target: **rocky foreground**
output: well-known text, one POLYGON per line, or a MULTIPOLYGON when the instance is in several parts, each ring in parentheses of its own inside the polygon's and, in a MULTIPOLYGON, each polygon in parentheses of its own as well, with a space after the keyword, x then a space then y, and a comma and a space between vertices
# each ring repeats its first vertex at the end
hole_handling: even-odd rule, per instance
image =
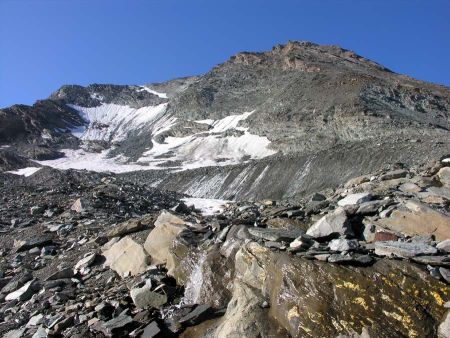
POLYGON ((252 337, 450 337, 449 297, 450 293, 450 159, 444 158, 429 165, 407 168, 400 163, 373 174, 352 179, 340 188, 316 193, 294 205, 285 201, 229 202, 223 212, 208 216, 181 201, 184 196, 133 183, 115 175, 73 171, 63 172, 45 168, 26 178, 0 173, 0 210, 1 241, 0 276, 0 333, 7 337, 252 337))

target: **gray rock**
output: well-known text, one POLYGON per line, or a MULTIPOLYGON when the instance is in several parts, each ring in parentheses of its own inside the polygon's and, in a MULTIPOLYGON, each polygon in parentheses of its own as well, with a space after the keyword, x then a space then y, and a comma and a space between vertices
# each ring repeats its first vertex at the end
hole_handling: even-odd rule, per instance
POLYGON ((427 265, 435 266, 450 267, 450 257, 448 256, 420 256, 416 257, 411 258, 414 262, 422 264, 427 265))
POLYGON ((370 201, 372 199, 372 195, 368 192, 363 192, 365 193, 361 193, 351 194, 342 199, 338 201, 338 205, 342 207, 347 206, 351 206, 358 205, 362 203, 370 201))
POLYGON ((440 267, 439 270, 439 272, 443 279, 449 284, 450 284, 450 269, 444 268, 445 267, 440 267))
POLYGON ((340 255, 342 254, 331 254, 327 259, 329 263, 344 264, 363 266, 370 265, 373 261, 372 257, 368 255, 352 254, 340 255))
POLYGON ((356 214, 361 215, 366 215, 376 213, 380 207, 384 206, 390 201, 384 200, 376 200, 374 201, 370 201, 362 203, 359 207, 356 212, 356 214))
POLYGON ((310 201, 314 202, 318 201, 322 201, 326 200, 326 197, 323 195, 319 193, 315 193, 311 196, 310 201))
POLYGON ((249 227, 248 230, 250 234, 256 238, 276 242, 286 241, 290 242, 301 235, 305 233, 302 229, 295 230, 275 229, 271 228, 267 228, 249 227))
POLYGON ((46 278, 45 281, 55 280, 64 279, 70 278, 74 276, 74 272, 72 268, 67 268, 64 268, 59 271, 58 271, 51 275, 46 278))
POLYGON ((42 326, 40 326, 37 330, 32 337, 33 338, 47 338, 48 336, 46 329, 42 326))
POLYGON ((6 301, 16 300, 20 301, 24 301, 30 299, 37 290, 38 288, 38 284, 35 280, 31 280, 27 282, 27 283, 17 290, 8 294, 5 298, 6 301))
POLYGON ((153 338, 157 336, 161 331, 158 325, 155 321, 153 321, 145 327, 143 332, 141 336, 141 338, 153 338))
POLYGON ((44 246, 52 243, 52 239, 50 237, 42 236, 26 240, 15 240, 14 243, 14 248, 15 246, 17 252, 19 252, 26 251, 35 247, 42 247, 44 246))
POLYGON ((403 178, 407 176, 408 172, 407 170, 400 169, 398 170, 391 171, 386 173, 380 177, 380 180, 389 180, 394 179, 403 178))
POLYGON ((439 325, 438 330, 438 337, 441 338, 449 338, 450 336, 450 311, 447 311, 447 313, 445 315, 443 322, 439 325))
POLYGON ((432 255, 437 253, 437 249, 427 244, 421 243, 412 243, 393 241, 380 241, 375 243, 375 254, 382 256, 395 256, 399 257, 408 258, 417 256, 422 255, 432 255))
POLYGON ((9 331, 3 335, 3 338, 18 338, 22 337, 26 329, 27 328, 20 328, 18 329, 17 329, 9 331))
POLYGON ((120 314, 120 315, 108 321, 98 321, 90 327, 92 330, 100 332, 109 337, 115 335, 116 331, 119 331, 129 324, 133 321, 131 317, 125 314, 120 314))
POLYGON ((167 303, 167 296, 163 294, 158 293, 151 290, 149 286, 146 285, 141 288, 135 288, 130 291, 130 295, 134 303, 137 308, 143 308, 152 307, 157 308, 167 303))
POLYGON ((347 216, 345 212, 342 208, 338 208, 332 213, 330 213, 323 217, 308 229, 306 233, 308 235, 317 238, 327 237, 331 235, 337 234, 342 235, 352 235, 353 233, 350 223, 347 216))
POLYGON ((342 239, 333 239, 333 240, 329 242, 329 246, 330 250, 335 251, 341 251, 339 252, 353 250, 359 247, 359 244, 357 240, 353 239, 354 240, 342 239))
POLYGON ((94 253, 90 253, 92 254, 89 254, 79 261, 77 263, 74 268, 75 270, 79 270, 84 269, 90 266, 94 261, 96 257, 96 254, 94 253))

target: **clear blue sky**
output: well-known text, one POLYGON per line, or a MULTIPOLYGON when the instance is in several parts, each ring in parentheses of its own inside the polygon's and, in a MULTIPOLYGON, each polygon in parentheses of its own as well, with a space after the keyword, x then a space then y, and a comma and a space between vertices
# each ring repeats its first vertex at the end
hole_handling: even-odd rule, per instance
POLYGON ((450 86, 450 0, 368 0, 338 1, 314 0, 308 1, 272 0, 158 0, 34 0, 0 0, 0 108, 16 103, 32 104, 36 99, 44 98, 63 84, 113 83, 118 84, 139 84, 162 81, 177 77, 200 74, 239 51, 258 51, 270 49, 273 45, 291 40, 307 40, 322 44, 336 44, 372 59, 395 71, 421 79, 450 86))

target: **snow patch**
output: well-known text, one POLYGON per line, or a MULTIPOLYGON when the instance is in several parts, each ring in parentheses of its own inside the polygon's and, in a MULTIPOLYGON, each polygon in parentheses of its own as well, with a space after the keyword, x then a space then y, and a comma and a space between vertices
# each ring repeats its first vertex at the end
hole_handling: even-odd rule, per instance
POLYGON ((65 149, 61 150, 65 156, 57 159, 40 161, 34 161, 40 164, 63 170, 71 169, 86 170, 100 172, 107 172, 120 173, 154 169, 149 167, 137 164, 127 164, 123 162, 127 160, 125 156, 119 156, 112 158, 107 157, 109 150, 105 150, 99 153, 89 152, 82 149, 72 150, 74 149, 65 149))
POLYGON ((9 173, 22 176, 28 177, 32 175, 36 172, 43 168, 41 167, 28 167, 24 168, 12 171, 6 171, 6 173, 9 173))
POLYGON ((158 96, 158 97, 167 99, 168 97, 166 93, 164 93, 158 92, 146 86, 140 86, 140 89, 137 91, 146 91, 153 94, 158 96))
POLYGON ((200 210, 203 215, 212 215, 223 212, 225 210, 225 206, 231 201, 217 199, 197 198, 185 198, 181 200, 183 200, 187 206, 194 205, 195 208, 200 210))

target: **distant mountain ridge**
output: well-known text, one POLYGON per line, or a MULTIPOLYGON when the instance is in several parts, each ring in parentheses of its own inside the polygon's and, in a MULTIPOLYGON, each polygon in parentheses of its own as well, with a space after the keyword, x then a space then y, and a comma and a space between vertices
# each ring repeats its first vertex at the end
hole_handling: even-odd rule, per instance
POLYGON ((232 199, 281 198, 295 198, 316 190, 334 186, 353 176, 378 170, 393 162, 420 163, 450 153, 450 89, 394 73, 386 68, 351 51, 335 46, 323 46, 307 42, 292 41, 266 52, 241 52, 201 76, 182 78, 158 84, 126 85, 93 84, 86 87, 74 85, 63 86, 46 99, 38 101, 32 106, 16 105, 0 110, 0 151, 14 153, 25 158, 63 169, 72 168, 102 171, 129 172, 130 179, 145 180, 155 186, 189 193, 195 196, 232 199))

